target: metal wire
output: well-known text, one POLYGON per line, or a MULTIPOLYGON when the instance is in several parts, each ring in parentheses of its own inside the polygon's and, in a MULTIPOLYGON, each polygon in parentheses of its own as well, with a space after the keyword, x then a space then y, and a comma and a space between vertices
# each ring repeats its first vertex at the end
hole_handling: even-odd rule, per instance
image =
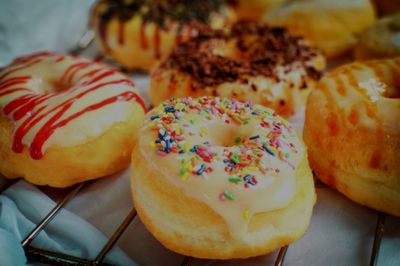
POLYGON ((29 260, 33 261, 49 263, 57 265, 112 265, 103 263, 103 261, 108 252, 113 248, 115 244, 124 232, 133 219, 136 217, 136 210, 133 208, 125 218, 121 224, 113 234, 95 259, 96 260, 91 260, 77 257, 66 254, 35 248, 29 245, 34 239, 44 228, 59 212, 83 187, 85 183, 82 183, 77 185, 61 200, 57 204, 37 225, 26 238, 22 241, 22 245, 29 260))
POLYGON ((77 44, 74 48, 69 51, 69 55, 70 54, 75 56, 81 54, 84 50, 88 48, 90 44, 94 41, 95 35, 94 31, 92 30, 87 30, 81 37, 77 44))
POLYGON ((76 185, 74 189, 73 189, 60 201, 57 204, 45 217, 31 232, 21 243, 22 243, 23 248, 27 247, 33 240, 43 229, 56 215, 67 202, 75 196, 84 185, 86 183, 81 183, 77 185, 76 185))
MULTIPOLYGON (((133 208, 110 238, 106 244, 95 259, 95 260, 80 258, 65 254, 39 249, 29 245, 40 232, 59 212, 83 187, 85 183, 82 183, 77 185, 60 201, 56 205, 22 242, 22 244, 29 260, 34 261, 54 264, 55 265, 78 265, 82 266, 99 265, 110 265, 103 262, 105 257, 125 231, 129 225, 136 216, 136 210, 133 208)), ((371 251, 370 266, 377 266, 379 253, 384 231, 386 214, 378 212, 377 223, 374 238, 373 246, 371 251)), ((283 266, 285 257, 289 246, 285 246, 280 249, 274 264, 276 266, 283 266)), ((194 259, 195 258, 186 256, 180 266, 190 266, 194 259)), ((7 188, 16 181, 12 180, 5 184, 7 188)))
POLYGON ((117 229, 113 234, 109 240, 100 252, 96 258, 93 263, 95 265, 100 265, 108 252, 113 248, 115 244, 124 232, 133 219, 135 218, 137 213, 135 209, 133 208, 117 229))
POLYGON ((372 250, 371 253, 370 262, 370 266, 376 266, 378 262, 378 258, 381 245, 382 238, 384 233, 386 215, 384 213, 380 212, 378 214, 377 222, 372 250))
MULTIPOLYGON (((25 252, 29 261, 33 261, 37 262, 50 264, 54 265, 77 266, 93 266, 93 261, 88 259, 82 258, 77 257, 61 253, 49 251, 29 246, 25 250, 25 252)), ((110 264, 102 263, 101 265, 112 265, 110 264)))
POLYGON ((288 245, 283 247, 282 247, 279 252, 274 265, 277 266, 281 266, 283 265, 285 256, 287 252, 289 246, 288 245))

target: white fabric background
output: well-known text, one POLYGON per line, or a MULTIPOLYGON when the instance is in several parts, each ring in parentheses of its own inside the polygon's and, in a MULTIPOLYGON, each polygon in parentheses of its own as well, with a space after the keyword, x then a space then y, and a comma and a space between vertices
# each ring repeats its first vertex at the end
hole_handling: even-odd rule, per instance
POLYGON ((38 50, 66 51, 74 46, 87 28, 88 22, 88 12, 94 0, 0 0, 0 66, 6 64, 15 56, 38 50))

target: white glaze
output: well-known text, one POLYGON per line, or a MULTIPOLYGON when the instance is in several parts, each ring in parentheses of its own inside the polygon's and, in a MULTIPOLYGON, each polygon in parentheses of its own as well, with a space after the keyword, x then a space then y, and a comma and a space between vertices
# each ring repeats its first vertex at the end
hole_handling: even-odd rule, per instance
MULTIPOLYGON (((281 118, 265 115, 251 117, 247 125, 237 125, 231 120, 230 125, 223 122, 228 116, 211 115, 209 119, 194 109, 186 110, 172 127, 182 128, 185 139, 179 142, 181 146, 187 144, 190 149, 196 144, 201 145, 207 140, 213 145, 208 149, 215 154, 210 163, 205 164, 213 169, 209 174, 205 172, 201 175, 190 174, 186 180, 182 180, 179 174, 183 159, 188 160, 193 157, 193 153, 188 151, 184 153, 170 153, 164 157, 157 155, 157 148, 149 144, 157 138, 158 131, 153 129, 161 123, 157 120, 151 122, 150 117, 158 113, 162 114, 163 107, 159 107, 147 114, 147 119, 141 131, 141 136, 139 142, 140 151, 153 170, 177 187, 183 188, 186 194, 205 203, 224 219, 232 236, 239 240, 246 241, 246 234, 249 221, 254 214, 275 210, 286 207, 291 201, 296 191, 296 181, 295 176, 297 167, 304 156, 304 150, 301 142, 292 128, 281 118), (245 188, 242 183, 236 184, 228 181, 229 176, 236 176, 225 171, 226 163, 222 162, 226 157, 223 151, 238 151, 238 153, 252 153, 251 150, 243 151, 230 140, 237 136, 247 137, 255 135, 266 136, 272 131, 272 121, 280 121, 284 134, 274 140, 280 142, 279 151, 291 154, 287 159, 271 155, 264 151, 259 166, 247 168, 244 173, 254 175, 258 181, 257 185, 245 188), (219 196, 225 191, 230 191, 234 196, 234 201, 226 198, 222 201, 219 196), (271 123, 271 127, 260 127, 261 120, 271 123), (244 213, 247 209, 249 218, 245 220, 244 213), (279 174, 271 169, 280 169, 279 174), (287 143, 292 143, 294 148, 289 147, 287 143), (264 168, 264 174, 260 168, 264 168), (194 123, 190 124, 191 119, 194 123)), ((270 110, 264 107, 256 106, 256 110, 270 110)), ((250 115, 252 110, 248 109, 245 114, 250 115)), ((200 160, 198 164, 204 163, 200 160)))
MULTIPOLYGON (((114 71, 102 64, 91 62, 87 60, 47 53, 42 55, 30 56, 33 58, 18 59, 9 66, 0 71, 0 76, 9 73, 0 80, 0 93, 22 87, 28 90, 14 92, 0 96, 1 115, 6 116, 4 108, 12 101, 30 95, 40 96, 45 94, 51 97, 41 103, 37 104, 21 118, 17 119, 12 116, 24 106, 20 106, 7 115, 17 131, 29 118, 42 108, 40 114, 46 115, 30 129, 22 139, 22 143, 26 146, 30 146, 39 132, 49 120, 53 118, 57 112, 46 113, 61 104, 97 86, 98 88, 75 100, 67 111, 56 120, 61 121, 81 111, 91 105, 99 103, 105 100, 127 92, 138 93, 133 84, 124 76, 114 71), (16 78, 26 76, 27 80, 22 83, 8 86, 7 83, 16 78), (106 73, 110 74, 93 82, 90 81, 106 73), (122 81, 117 84, 106 84, 114 81, 122 81), (78 63, 82 68, 73 67, 78 63), (91 75, 84 76, 92 71, 91 75), (1 89, 2 84, 7 86, 1 89)), ((114 123, 125 121, 133 115, 135 100, 128 101, 121 99, 95 110, 86 113, 72 120, 64 126, 56 129, 43 145, 41 151, 42 153, 52 146, 67 147, 86 143, 91 139, 99 136, 109 129, 114 123)))

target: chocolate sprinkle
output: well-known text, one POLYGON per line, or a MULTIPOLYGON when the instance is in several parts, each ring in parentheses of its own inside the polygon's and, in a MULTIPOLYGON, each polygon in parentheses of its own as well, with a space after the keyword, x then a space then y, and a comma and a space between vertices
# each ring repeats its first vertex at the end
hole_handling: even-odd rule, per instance
POLYGON ((160 67, 166 69, 177 68, 182 72, 190 75, 197 84, 194 86, 199 87, 215 86, 227 82, 234 82, 244 75, 251 76, 264 75, 279 81, 274 69, 279 65, 288 66, 295 62, 300 62, 312 79, 319 79, 322 73, 306 63, 311 59, 319 54, 315 49, 307 45, 301 37, 292 36, 286 29, 282 28, 268 26, 246 21, 239 21, 232 28, 229 33, 222 31, 211 30, 200 32, 198 36, 174 48, 171 54, 160 67), (222 56, 212 52, 213 42, 235 41, 237 51, 240 58, 231 58, 228 56, 222 56))

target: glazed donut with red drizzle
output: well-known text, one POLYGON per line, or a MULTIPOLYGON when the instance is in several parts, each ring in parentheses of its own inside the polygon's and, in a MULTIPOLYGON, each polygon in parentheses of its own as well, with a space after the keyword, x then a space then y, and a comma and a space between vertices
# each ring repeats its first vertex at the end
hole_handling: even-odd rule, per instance
POLYGON ((157 105, 163 101, 172 97, 178 98, 186 96, 196 97, 205 96, 218 96, 237 99, 243 101, 251 100, 253 103, 260 104, 273 109, 279 114, 288 118, 304 108, 306 98, 320 76, 325 66, 325 61, 319 51, 309 46, 304 39, 290 35, 284 28, 271 28, 267 26, 251 22, 239 21, 233 25, 232 29, 228 33, 220 31, 201 32, 199 36, 177 46, 160 66, 151 73, 150 90, 150 99, 153 105, 157 105))
POLYGON ((150 70, 156 63, 160 59, 166 56, 176 44, 187 40, 193 36, 197 35, 197 27, 208 25, 212 28, 223 28, 232 22, 235 18, 234 12, 224 5, 222 0, 191 1, 173 0, 160 1, 150 0, 137 0, 133 1, 113 0, 102 0, 97 3, 93 10, 92 19, 92 25, 95 31, 102 49, 103 53, 110 57, 121 65, 129 69, 137 69, 150 70))
POLYGON ((78 58, 46 52, 41 52, 15 59, 10 65, 0 69, 0 173, 9 178, 22 177, 35 184, 65 187, 82 181, 96 178, 111 174, 129 165, 131 151, 136 139, 137 131, 144 117, 145 106, 132 81, 105 65, 78 58))

